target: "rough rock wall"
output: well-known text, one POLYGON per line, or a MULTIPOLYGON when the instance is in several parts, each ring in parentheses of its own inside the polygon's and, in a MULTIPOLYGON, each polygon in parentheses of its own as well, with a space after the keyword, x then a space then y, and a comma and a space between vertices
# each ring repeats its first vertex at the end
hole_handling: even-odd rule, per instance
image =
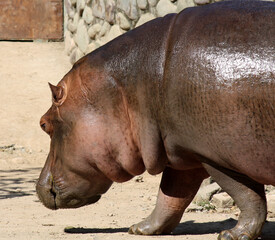
POLYGON ((215 1, 216 0, 64 0, 65 8, 65 25, 64 29, 65 39, 65 46, 66 52, 70 57, 70 61, 72 64, 83 56, 99 47, 121 34, 157 17, 161 17, 169 13, 175 13, 179 12, 185 8, 208 3, 215 1))

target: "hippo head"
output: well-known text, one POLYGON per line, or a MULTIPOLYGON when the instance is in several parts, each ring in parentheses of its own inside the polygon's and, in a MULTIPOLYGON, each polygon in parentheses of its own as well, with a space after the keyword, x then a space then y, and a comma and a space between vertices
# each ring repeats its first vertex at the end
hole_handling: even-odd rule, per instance
POLYGON ((99 200, 101 195, 107 191, 111 185, 113 181, 120 182, 127 181, 135 175, 140 174, 144 171, 144 166, 136 143, 131 128, 130 120, 123 97, 115 81, 106 75, 103 70, 92 69, 84 64, 78 64, 81 66, 76 66, 59 82, 57 86, 50 85, 52 93, 52 106, 41 119, 40 123, 41 127, 51 138, 50 150, 44 167, 41 173, 36 187, 37 193, 39 198, 45 206, 51 209, 66 208, 74 208, 93 203, 99 200))

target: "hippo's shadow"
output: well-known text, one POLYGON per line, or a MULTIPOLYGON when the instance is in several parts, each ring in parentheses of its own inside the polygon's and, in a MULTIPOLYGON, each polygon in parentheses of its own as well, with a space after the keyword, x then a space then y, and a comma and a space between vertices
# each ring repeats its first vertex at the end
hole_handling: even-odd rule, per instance
MULTIPOLYGON (((208 234, 219 233, 224 230, 233 228, 237 223, 238 222, 234 219, 230 218, 229 219, 222 221, 216 222, 198 223, 194 223, 194 221, 189 221, 181 223, 176 228, 173 233, 175 235, 189 235, 208 234)), ((275 238, 275 222, 273 221, 267 221, 264 226, 263 229, 261 236, 257 239, 266 240, 274 240, 275 238)))
POLYGON ((105 233, 113 233, 128 232, 128 229, 130 228, 89 228, 75 227, 77 228, 71 227, 73 228, 65 228, 64 231, 65 233, 76 234, 88 234, 105 233))
MULTIPOLYGON (((173 235, 194 235, 211 234, 218 233, 226 229, 232 228, 236 225, 237 221, 231 218, 226 220, 215 222, 198 223, 194 223, 194 221, 189 221, 180 223, 176 228, 173 233, 173 235)), ((124 232, 122 233, 128 232, 128 228, 83 228, 79 227, 77 228, 67 228, 63 230, 67 233, 74 234, 82 234, 111 233, 117 233, 124 232)), ((275 240, 275 222, 266 222, 264 226, 263 233, 259 239, 264 240, 275 240)))
POLYGON ((0 200, 5 199, 19 197, 34 195, 35 193, 35 183, 40 170, 42 169, 38 168, 29 168, 27 169, 16 169, 4 170, 0 170, 0 200))

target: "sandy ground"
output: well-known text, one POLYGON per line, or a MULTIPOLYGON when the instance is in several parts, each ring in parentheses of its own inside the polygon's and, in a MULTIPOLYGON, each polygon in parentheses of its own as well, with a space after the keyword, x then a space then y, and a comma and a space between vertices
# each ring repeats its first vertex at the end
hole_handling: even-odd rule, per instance
MULTIPOLYGON (((49 145, 49 137, 41 131, 38 123, 40 118, 50 105, 51 97, 47 82, 56 84, 70 68, 69 59, 65 56, 63 43, 34 43, 0 42, 0 175, 0 239, 89 239, 93 240, 106 239, 118 240, 133 239, 151 240, 152 239, 213 240, 217 238, 217 233, 222 230, 234 226, 236 220, 235 214, 207 213, 185 213, 180 224, 176 229, 173 235, 168 236, 135 236, 127 234, 128 227, 146 217, 152 210, 155 204, 160 176, 151 176, 144 174, 141 181, 132 180, 123 184, 114 184, 98 203, 78 209, 51 211, 42 206, 35 194, 35 182, 38 177, 46 157, 49 145), (69 228, 69 233, 65 232, 65 228, 69 228)), ((261 239, 270 240, 275 240, 275 219, 271 219, 266 225, 261 239)))

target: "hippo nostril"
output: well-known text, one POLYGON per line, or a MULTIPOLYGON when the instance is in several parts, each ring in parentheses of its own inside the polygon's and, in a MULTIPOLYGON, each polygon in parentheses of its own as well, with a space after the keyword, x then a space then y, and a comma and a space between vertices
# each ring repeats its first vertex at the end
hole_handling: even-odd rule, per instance
POLYGON ((51 188, 50 191, 51 195, 52 194, 54 198, 56 198, 56 194, 51 188))
POLYGON ((56 202, 56 195, 57 195, 55 191, 53 189, 53 185, 52 183, 52 188, 50 190, 51 195, 52 194, 54 201, 54 209, 57 209, 56 202))

